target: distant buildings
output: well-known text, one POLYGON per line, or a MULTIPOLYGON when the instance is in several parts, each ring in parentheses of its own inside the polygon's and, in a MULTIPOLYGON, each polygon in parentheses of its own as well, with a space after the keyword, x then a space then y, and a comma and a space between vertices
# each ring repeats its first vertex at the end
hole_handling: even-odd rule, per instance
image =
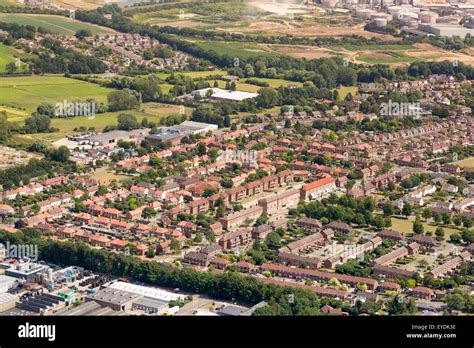
POLYGON ((219 128, 217 125, 198 122, 190 121, 185 121, 178 125, 173 126, 169 127, 160 127, 157 134, 151 134, 146 137, 146 141, 152 145, 155 146, 168 141, 175 145, 180 143, 182 138, 186 136, 193 135, 202 134, 206 133, 210 131, 215 131, 219 128))
POLYGON ((208 98, 216 100, 241 101, 257 97, 259 93, 253 93, 240 91, 236 91, 226 90, 218 88, 207 88, 203 89, 197 90, 190 92, 194 97, 198 96, 202 98, 208 98))

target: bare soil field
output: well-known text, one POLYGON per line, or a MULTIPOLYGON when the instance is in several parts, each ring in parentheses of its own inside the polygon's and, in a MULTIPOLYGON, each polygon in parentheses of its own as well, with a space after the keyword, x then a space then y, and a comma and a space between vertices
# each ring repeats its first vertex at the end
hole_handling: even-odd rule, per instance
POLYGON ((93 10, 101 6, 99 3, 93 3, 89 1, 77 0, 56 0, 56 3, 62 7, 73 10, 78 9, 89 10, 93 10))
POLYGON ((405 53, 410 56, 420 58, 425 58, 431 61, 441 61, 449 59, 453 60, 456 59, 466 64, 474 65, 474 48, 468 48, 461 52, 449 51, 433 46, 429 44, 416 44, 414 45, 417 49, 417 51, 406 51, 405 53))
POLYGON ((280 30, 280 33, 298 36, 306 36, 310 37, 319 36, 343 36, 358 35, 369 38, 375 37, 392 41, 395 39, 392 36, 388 35, 370 32, 363 30, 363 28, 346 27, 324 26, 312 26, 308 27, 296 28, 280 30))
POLYGON ((186 20, 166 21, 155 18, 145 22, 151 25, 164 26, 170 26, 178 28, 190 28, 202 26, 206 25, 205 23, 191 20, 186 20))
POLYGON ((314 59, 323 58, 334 56, 337 54, 329 49, 313 46, 296 46, 274 45, 259 45, 264 49, 269 51, 293 57, 298 58, 314 59))
POLYGON ((41 157, 37 154, 30 153, 23 151, 14 149, 10 147, 0 146, 0 170, 1 170, 18 165, 25 164, 32 158, 36 158, 41 157))
POLYGON ((275 14, 283 16, 292 14, 296 14, 305 13, 307 9, 307 7, 303 5, 283 3, 278 3, 256 2, 251 2, 250 5, 255 6, 265 11, 274 13, 275 14))
POLYGON ((274 30, 278 31, 288 29, 294 29, 294 26, 293 26, 286 22, 282 23, 278 22, 266 21, 263 21, 259 22, 253 23, 248 26, 248 29, 244 29, 243 31, 248 30, 252 31, 257 30, 274 30))

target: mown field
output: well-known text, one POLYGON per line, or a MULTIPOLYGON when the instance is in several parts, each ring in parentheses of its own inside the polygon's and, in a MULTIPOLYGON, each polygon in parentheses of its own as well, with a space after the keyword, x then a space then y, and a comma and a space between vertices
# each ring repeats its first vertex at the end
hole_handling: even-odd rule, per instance
POLYGON ((230 56, 241 57, 270 56, 276 57, 274 56, 279 54, 277 53, 268 51, 262 48, 256 43, 241 42, 237 42, 203 41, 196 41, 195 44, 204 49, 208 50, 212 50, 221 55, 226 54, 230 56))
MULTIPOLYGON (((413 224, 413 220, 408 220, 403 218, 393 217, 391 218, 392 224, 391 229, 402 232, 406 235, 407 234, 412 233, 413 224)), ((454 233, 460 233, 460 230, 452 227, 446 227, 442 226, 445 232, 445 239, 449 239, 450 235, 454 233)), ((422 221, 424 228, 425 233, 428 232, 432 232, 434 237, 435 230, 438 226, 422 221)))
POLYGON ((52 15, 27 14, 0 13, 0 21, 4 22, 15 23, 23 25, 31 25, 37 28, 40 26, 58 34, 73 35, 79 30, 84 29, 90 30, 92 34, 99 34, 112 33, 113 30, 81 22, 64 17, 52 15))
POLYGON ((1 44, 0 45, 0 72, 4 72, 7 64, 14 62, 15 62, 15 56, 17 53, 14 49, 8 46, 1 44))
POLYGON ((422 57, 417 57, 411 56, 404 52, 398 51, 370 51, 375 53, 368 54, 366 53, 357 56, 357 59, 360 61, 371 64, 386 64, 407 63, 411 63, 417 61, 424 61, 427 59, 433 60, 431 59, 441 58, 441 55, 437 54, 426 55, 422 57))
POLYGON ((474 168, 474 157, 469 157, 454 163, 461 167, 464 168, 474 168))
POLYGON ((90 83, 58 76, 28 76, 24 77, 0 77, 0 106, 16 109, 20 109, 23 111, 32 112, 36 110, 37 106, 43 102, 49 102, 53 104, 61 103, 65 100, 71 102, 74 100, 84 100, 88 98, 93 98, 101 102, 106 102, 107 94, 113 90, 90 83))

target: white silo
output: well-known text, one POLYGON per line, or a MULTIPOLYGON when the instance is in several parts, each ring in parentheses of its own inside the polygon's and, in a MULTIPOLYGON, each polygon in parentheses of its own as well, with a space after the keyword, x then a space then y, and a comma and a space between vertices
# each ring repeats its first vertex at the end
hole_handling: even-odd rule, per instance
POLYGON ((421 11, 419 15, 419 19, 420 19, 422 23, 436 23, 437 17, 438 19, 438 15, 436 12, 430 11, 421 11))
POLYGON ((375 17, 374 22, 377 27, 385 27, 387 24, 387 20, 384 18, 376 18, 375 17))

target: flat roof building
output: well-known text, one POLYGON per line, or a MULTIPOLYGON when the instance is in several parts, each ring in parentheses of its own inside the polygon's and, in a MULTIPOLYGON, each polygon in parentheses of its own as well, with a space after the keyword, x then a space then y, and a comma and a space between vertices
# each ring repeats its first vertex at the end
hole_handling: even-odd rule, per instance
POLYGON ((204 98, 211 94, 210 97, 212 99, 224 100, 233 101, 242 101, 248 99, 254 98, 258 96, 258 93, 253 93, 240 91, 236 91, 226 90, 218 88, 206 88, 204 89, 197 90, 190 92, 194 96, 198 96, 198 95, 202 98, 204 98))

